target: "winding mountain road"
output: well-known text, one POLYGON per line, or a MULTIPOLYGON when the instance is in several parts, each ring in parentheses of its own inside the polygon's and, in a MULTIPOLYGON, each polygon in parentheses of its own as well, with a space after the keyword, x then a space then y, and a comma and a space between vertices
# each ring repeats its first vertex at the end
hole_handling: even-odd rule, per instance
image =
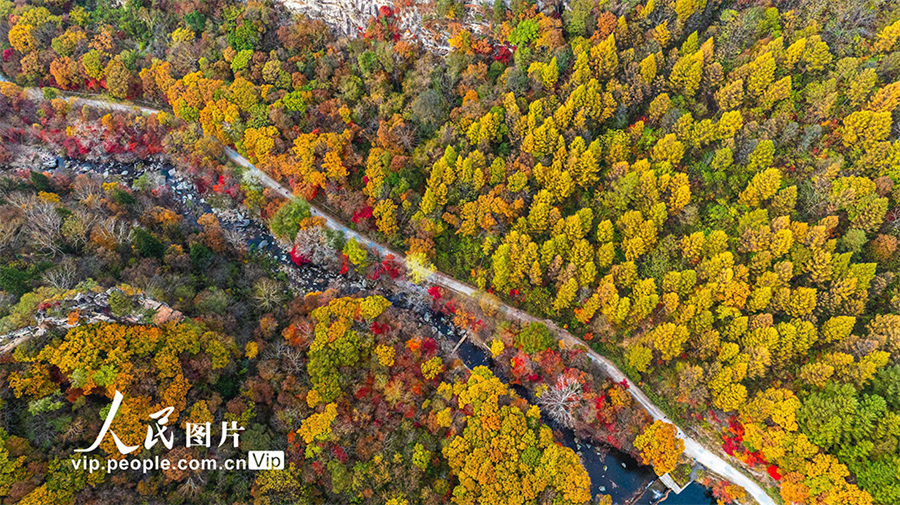
MULTIPOLYGON (((676 424, 678 435, 685 441, 685 454, 716 474, 742 487, 761 505, 777 505, 761 486, 687 434, 676 424)), ((637 402, 649 412, 653 419, 675 424, 661 409, 652 402, 640 388, 629 379, 611 360, 586 347, 587 356, 616 382, 626 381, 628 390, 637 402)), ((336 217, 310 203, 311 213, 315 216, 323 218, 328 228, 343 232, 347 238, 355 238, 357 242, 382 256, 392 255, 399 261, 405 261, 404 255, 347 227, 336 217)), ((584 346, 582 341, 551 321, 538 318, 500 301, 497 309, 509 318, 522 322, 541 322, 568 344, 584 346)), ((285 198, 294 198, 293 193, 227 145, 224 152, 235 163, 250 170, 262 184, 285 198)), ((63 93, 73 105, 78 104, 126 112, 157 113, 159 109, 63 93)), ((441 272, 435 272, 428 281, 462 296, 475 300, 479 298, 480 292, 475 288, 441 272)), ((28 97, 42 99, 42 90, 35 88, 27 88, 28 97)))

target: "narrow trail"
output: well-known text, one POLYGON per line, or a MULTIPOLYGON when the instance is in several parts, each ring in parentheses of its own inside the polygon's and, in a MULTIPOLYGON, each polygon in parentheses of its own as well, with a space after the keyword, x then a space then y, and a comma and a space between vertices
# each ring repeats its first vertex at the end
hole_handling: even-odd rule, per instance
MULTIPOLYGON (((626 381, 629 392, 639 404, 643 406, 654 419, 676 424, 678 435, 685 443, 685 455, 694 459, 712 472, 742 487, 761 505, 776 505, 775 501, 768 495, 762 487, 685 432, 646 396, 644 392, 635 384, 610 360, 586 346, 582 341, 548 319, 541 319, 500 301, 497 309, 508 318, 521 322, 540 322, 569 345, 585 346, 588 357, 616 382, 626 381)), ((311 215, 323 218, 327 227, 333 230, 343 232, 347 238, 355 238, 357 242, 382 256, 392 255, 399 261, 405 261, 404 255, 349 228, 334 216, 310 202, 311 215)), ((225 145, 225 153, 233 162, 251 171, 261 184, 271 189, 281 196, 289 199, 294 198, 293 193, 231 148, 225 145)), ((73 94, 63 93, 74 104, 80 103, 96 107, 127 112, 156 113, 162 110, 148 107, 115 102, 108 100, 87 98, 73 94)), ((438 271, 427 280, 460 296, 477 301, 480 292, 476 288, 438 271)), ((35 88, 25 88, 29 97, 39 100, 43 97, 42 90, 35 88)), ((7 80, 0 75, 0 80, 7 80)))

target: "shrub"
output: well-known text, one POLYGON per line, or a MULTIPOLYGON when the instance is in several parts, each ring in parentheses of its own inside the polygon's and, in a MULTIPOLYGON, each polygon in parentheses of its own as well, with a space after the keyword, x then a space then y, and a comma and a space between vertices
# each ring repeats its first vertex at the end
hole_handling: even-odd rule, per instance
POLYGON ((509 34, 508 38, 509 42, 517 46, 527 44, 538 38, 538 23, 532 19, 527 19, 519 23, 513 31, 509 34))
POLYGON ((311 216, 309 203, 299 197, 282 204, 272 217, 269 224, 272 231, 279 239, 289 241, 293 240, 300 228, 300 222, 305 219, 311 216))
POLYGON ((230 298, 227 293, 215 286, 201 292, 195 297, 194 304, 198 310, 205 314, 213 313, 222 315, 230 302, 230 298))
POLYGON ((131 298, 127 296, 123 293, 118 291, 115 291, 110 294, 108 301, 112 314, 118 317, 122 317, 130 313, 134 307, 131 298))
POLYGON ((128 206, 133 204, 136 202, 136 198, 130 193, 118 188, 112 191, 112 196, 113 200, 117 203, 124 206, 128 206))
POLYGON ((31 283, 34 276, 27 271, 16 268, 8 267, 0 267, 0 290, 19 296, 24 294, 31 290, 31 283))
POLYGON ((47 396, 37 400, 31 401, 28 406, 29 413, 34 416, 45 413, 57 410, 63 406, 63 402, 55 400, 53 396, 47 396))
POLYGON ((201 31, 205 26, 206 22, 206 18, 204 14, 196 11, 193 11, 184 16, 184 20, 186 25, 192 30, 197 31, 201 31))
POLYGON ((190 246, 189 252, 192 262, 195 269, 202 271, 209 267, 213 260, 213 252, 207 247, 200 243, 195 243, 190 246))
POLYGON ((165 248, 159 239, 151 233, 141 228, 135 228, 133 231, 133 250, 143 257, 163 258, 165 252, 165 248))
POLYGON ((530 354, 541 352, 549 348, 554 344, 554 340, 551 336, 546 326, 541 323, 533 322, 524 327, 515 338, 515 344, 524 351, 530 354))
POLYGON ((51 192, 53 189, 51 181, 47 176, 43 174, 38 172, 32 171, 30 175, 31 181, 37 191, 51 192))

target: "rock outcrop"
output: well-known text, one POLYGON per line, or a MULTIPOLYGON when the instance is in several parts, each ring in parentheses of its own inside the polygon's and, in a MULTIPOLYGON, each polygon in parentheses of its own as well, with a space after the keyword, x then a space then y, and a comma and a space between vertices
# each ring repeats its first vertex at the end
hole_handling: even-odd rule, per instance
POLYGON ((179 321, 184 318, 180 311, 174 310, 166 304, 153 299, 142 293, 130 297, 135 309, 128 314, 119 317, 113 316, 109 301, 110 295, 116 292, 124 293, 118 288, 111 288, 102 292, 84 292, 67 299, 56 301, 51 304, 42 304, 33 317, 33 324, 0 336, 0 354, 8 352, 26 340, 44 335, 49 331, 56 328, 71 328, 77 325, 105 322, 122 322, 134 324, 145 323, 151 321, 155 324, 161 324, 170 321, 179 321))
MULTIPOLYGON (((372 17, 377 16, 380 7, 386 6, 398 12, 398 25, 402 38, 416 40, 429 50, 443 55, 450 51, 448 40, 451 35, 447 27, 450 20, 443 19, 434 12, 434 2, 426 0, 413 0, 401 2, 395 2, 391 0, 285 0, 284 5, 290 10, 324 22, 332 28, 336 34, 346 36, 356 36, 364 31, 372 17)), ((466 4, 466 18, 453 21, 476 33, 481 33, 488 28, 487 23, 476 18, 475 12, 480 8, 472 4, 466 4)))

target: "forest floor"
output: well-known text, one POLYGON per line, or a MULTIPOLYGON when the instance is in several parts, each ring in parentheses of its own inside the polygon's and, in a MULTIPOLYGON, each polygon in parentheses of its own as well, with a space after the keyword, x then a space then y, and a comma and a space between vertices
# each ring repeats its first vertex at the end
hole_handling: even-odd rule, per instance
MULTIPOLYGON (((676 424, 679 437, 685 441, 685 454, 714 473, 744 488, 755 501, 762 505, 776 505, 776 501, 756 482, 685 432, 609 359, 586 346, 582 341, 550 320, 538 318, 500 301, 496 308, 508 318, 520 322, 541 322, 560 339, 571 345, 585 346, 588 357, 616 382, 625 381, 633 398, 649 412, 653 419, 676 424)), ((359 244, 383 257, 391 255, 400 262, 405 262, 404 255, 347 227, 342 221, 310 202, 311 211, 314 216, 323 218, 328 228, 343 232, 348 239, 355 238, 359 244)), ((233 162, 251 171, 260 183, 286 198, 294 198, 293 193, 231 148, 226 146, 224 151, 233 162)), ((128 112, 136 111, 149 114, 158 112, 162 109, 103 99, 89 98, 83 95, 64 93, 73 103, 128 112)), ((480 291, 473 287, 437 270, 427 281, 451 291, 459 296, 478 302, 480 291)), ((31 98, 40 99, 44 96, 39 88, 27 88, 26 91, 31 98)))

